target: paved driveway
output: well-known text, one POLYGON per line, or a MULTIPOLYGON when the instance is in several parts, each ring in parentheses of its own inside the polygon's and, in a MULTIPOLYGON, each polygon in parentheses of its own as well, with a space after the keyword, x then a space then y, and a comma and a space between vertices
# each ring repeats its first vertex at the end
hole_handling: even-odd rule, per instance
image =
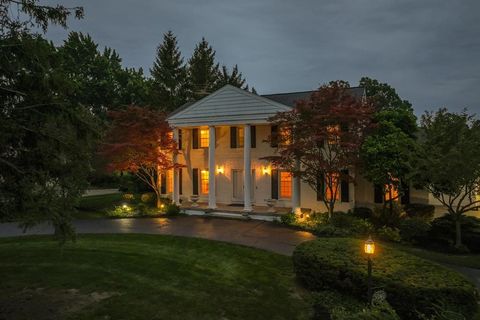
MULTIPOLYGON (((105 219, 77 220, 73 222, 77 233, 137 233, 154 234, 173 235, 202 238, 227 242, 249 246, 267 250, 286 255, 291 255, 296 245, 302 242, 316 238, 311 233, 289 229, 273 223, 262 221, 225 219, 202 217, 176 217, 174 218, 150 218, 128 219, 105 219)), ((0 224, 0 237, 27 235, 37 235, 52 234, 53 228, 46 224, 40 225, 30 229, 25 233, 14 223, 0 224)))

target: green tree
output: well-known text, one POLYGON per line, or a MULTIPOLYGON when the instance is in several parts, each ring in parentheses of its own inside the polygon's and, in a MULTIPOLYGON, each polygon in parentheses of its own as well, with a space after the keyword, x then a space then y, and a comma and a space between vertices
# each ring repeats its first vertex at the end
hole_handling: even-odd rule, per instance
POLYGON ((140 105, 144 105, 148 97, 147 84, 142 71, 133 69, 122 69, 121 63, 121 59, 114 49, 106 48, 101 53, 97 45, 89 35, 85 35, 77 32, 71 32, 63 45, 59 48, 64 64, 64 68, 68 76, 75 84, 75 88, 70 94, 70 99, 83 105, 95 114, 105 120, 107 111, 124 107, 133 103, 140 105))
POLYGON ((219 74, 219 65, 215 60, 215 51, 203 37, 201 41, 197 44, 191 57, 188 62, 188 77, 189 95, 191 100, 197 100, 211 93, 216 90, 219 74))
POLYGON ((238 71, 238 66, 236 65, 232 68, 232 72, 230 73, 227 67, 224 65, 219 73, 219 76, 217 82, 217 88, 220 88, 228 84, 240 88, 247 89, 247 87, 244 87, 246 81, 244 77, 243 79, 242 73, 238 71))
POLYGON ((164 34, 163 43, 157 49, 157 55, 151 73, 153 78, 151 91, 152 97, 152 105, 158 106, 168 112, 172 111, 186 102, 187 98, 186 82, 187 80, 187 71, 178 46, 177 40, 171 30, 164 34))
POLYGON ((0 64, 1 109, 0 132, 1 141, 0 154, 0 211, 2 220, 17 220, 27 227, 41 221, 49 220, 55 228, 55 234, 63 240, 74 232, 70 224, 70 215, 76 200, 86 188, 93 146, 97 136, 96 122, 91 113, 79 104, 69 100, 67 93, 75 89, 75 85, 67 76, 62 68, 63 62, 55 47, 38 35, 33 36, 26 34, 1 39, 0 64))
POLYGON ((394 202, 406 191, 405 186, 409 186, 416 149, 416 136, 417 128, 416 119, 411 104, 406 100, 401 99, 394 88, 389 85, 364 76, 360 81, 359 85, 365 88, 367 98, 373 102, 375 109, 374 120, 377 129, 366 139, 361 151, 362 163, 361 170, 363 175, 371 182, 381 188, 384 199, 383 212, 387 209, 393 214, 394 202), (399 196, 393 196, 396 192, 399 196))
POLYGON ((461 223, 466 212, 480 208, 480 150, 480 121, 467 113, 452 113, 443 108, 434 113, 425 113, 422 117, 421 124, 422 134, 420 140, 420 147, 421 153, 418 159, 419 163, 415 175, 415 182, 427 190, 439 201, 445 206, 455 222, 455 245, 458 249, 462 246, 461 223))

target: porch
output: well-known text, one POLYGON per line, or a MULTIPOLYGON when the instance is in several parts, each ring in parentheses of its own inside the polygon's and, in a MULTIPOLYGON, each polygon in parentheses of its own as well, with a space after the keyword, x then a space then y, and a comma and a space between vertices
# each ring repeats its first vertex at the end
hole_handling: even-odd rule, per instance
POLYGON ((266 206, 260 206, 252 205, 252 211, 248 212, 248 215, 244 210, 244 205, 228 204, 221 204, 217 203, 217 207, 214 209, 210 209, 207 202, 198 202, 196 205, 191 202, 181 203, 181 208, 187 215, 204 216, 212 216, 242 219, 249 219, 267 221, 279 221, 281 216, 291 212, 291 208, 287 207, 275 207, 271 208, 266 206))

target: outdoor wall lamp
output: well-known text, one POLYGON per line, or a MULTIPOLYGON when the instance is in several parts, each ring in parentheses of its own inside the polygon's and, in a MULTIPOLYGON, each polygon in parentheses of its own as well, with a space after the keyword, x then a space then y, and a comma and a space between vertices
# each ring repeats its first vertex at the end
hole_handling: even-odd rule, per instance
POLYGON ((216 172, 218 173, 216 174, 224 174, 224 167, 222 166, 217 166, 216 172))
POLYGON ((271 173, 271 168, 268 166, 264 166, 262 169, 262 173, 265 175, 270 175, 271 173))

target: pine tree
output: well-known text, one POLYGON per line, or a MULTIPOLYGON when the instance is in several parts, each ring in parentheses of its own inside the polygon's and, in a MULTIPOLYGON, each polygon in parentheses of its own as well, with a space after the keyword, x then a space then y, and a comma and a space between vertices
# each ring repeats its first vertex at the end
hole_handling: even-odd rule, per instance
POLYGON ((163 43, 157 49, 157 55, 152 69, 150 70, 153 78, 152 89, 152 103, 158 106, 168 112, 172 111, 181 105, 186 102, 186 68, 178 46, 177 40, 171 30, 164 34, 163 43))
POLYGON ((192 56, 188 62, 188 78, 190 99, 197 100, 213 92, 217 87, 219 75, 219 64, 215 62, 215 51, 203 37, 202 40, 196 46, 192 56))
POLYGON ((236 64, 233 68, 231 73, 229 73, 228 68, 224 65, 223 64, 221 72, 219 74, 219 78, 217 84, 217 88, 220 88, 227 84, 228 84, 241 88, 245 89, 247 87, 243 87, 246 81, 241 72, 238 71, 238 67, 236 64))

